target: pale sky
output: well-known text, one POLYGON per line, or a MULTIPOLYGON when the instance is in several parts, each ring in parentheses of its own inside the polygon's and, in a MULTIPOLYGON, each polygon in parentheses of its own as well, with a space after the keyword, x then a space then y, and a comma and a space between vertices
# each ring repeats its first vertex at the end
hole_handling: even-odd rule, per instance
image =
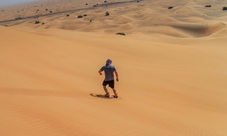
POLYGON ((0 7, 3 6, 11 5, 16 4, 24 3, 25 2, 29 2, 34 1, 36 0, 0 0, 0 7))

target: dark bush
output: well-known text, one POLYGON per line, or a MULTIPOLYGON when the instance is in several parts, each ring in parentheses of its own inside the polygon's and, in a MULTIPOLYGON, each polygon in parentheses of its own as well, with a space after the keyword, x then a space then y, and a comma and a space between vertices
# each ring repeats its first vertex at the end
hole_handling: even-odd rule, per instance
POLYGON ((85 16, 87 16, 87 14, 82 15, 85 16))
POLYGON ((170 6, 172 7, 168 7, 168 9, 172 9, 174 7, 170 6))
POLYGON ((121 35, 126 36, 125 33, 121 32, 117 32, 119 33, 116 33, 116 35, 121 35))
POLYGON ((81 15, 79 15, 78 18, 83 18, 83 16, 81 15))
POLYGON ((39 24, 40 22, 41 21, 37 20, 36 19, 35 24, 39 24))
POLYGON ((223 7, 223 11, 226 10, 227 10, 227 7, 223 7))
POLYGON ((110 15, 108 11, 107 13, 106 11, 105 16, 109 16, 110 15))
POLYGON ((211 7, 211 5, 207 5, 204 7, 211 7))
POLYGON ((50 13, 53 13, 51 10, 50 13))
POLYGON ((45 23, 42 23, 43 26, 45 23))
POLYGON ((65 15, 68 17, 69 17, 69 14, 65 15))

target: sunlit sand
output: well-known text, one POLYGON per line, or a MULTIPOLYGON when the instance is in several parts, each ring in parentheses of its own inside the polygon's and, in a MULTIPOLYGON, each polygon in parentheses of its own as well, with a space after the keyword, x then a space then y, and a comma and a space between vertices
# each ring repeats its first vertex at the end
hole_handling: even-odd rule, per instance
POLYGON ((5 136, 90 136, 127 136, 223 136, 227 135, 227 90, 227 26, 227 11, 223 11, 222 7, 227 6, 227 2, 223 1, 205 0, 148 0, 138 1, 110 0, 106 2, 98 0, 87 1, 79 0, 49 0, 36 2, 8 7, 0 7, 0 135, 5 136), (120 98, 114 99, 107 99, 92 97, 90 93, 104 94, 102 83, 104 76, 99 75, 98 70, 104 65, 107 58, 111 58, 119 74, 119 81, 114 84, 120 98), (14 21, 2 22, 6 20, 13 20, 19 17, 23 18, 14 21), (40 17, 22 19, 27 17, 40 15, 40 17), (119 31, 125 35, 116 35, 119 31), (205 7, 208 3, 212 7, 205 7), (108 17, 104 14, 109 11, 108 17), (83 18, 77 18, 80 14, 83 18), (38 19, 39 23, 35 23, 38 19))

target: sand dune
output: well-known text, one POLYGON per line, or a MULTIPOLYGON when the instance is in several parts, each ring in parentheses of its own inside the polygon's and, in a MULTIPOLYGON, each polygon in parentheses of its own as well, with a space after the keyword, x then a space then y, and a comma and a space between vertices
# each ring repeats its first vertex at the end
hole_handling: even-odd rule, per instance
POLYGON ((0 135, 9 136, 36 136, 41 135, 60 136, 64 135, 69 136, 97 136, 108 135, 113 136, 117 135, 170 136, 223 136, 227 135, 226 127, 227 117, 226 83, 227 79, 227 53, 227 40, 226 13, 220 9, 226 2, 216 2, 212 0, 158 0, 148 0, 128 2, 121 0, 113 0, 106 2, 111 4, 93 8, 95 4, 101 5, 105 1, 95 0, 91 1, 57 0, 48 0, 9 7, 0 7, 5 11, 0 13, 0 21, 19 17, 22 13, 26 16, 34 16, 37 8, 41 8, 38 14, 46 14, 50 9, 54 12, 81 8, 81 10, 68 12, 16 21, 0 23, 0 135), (97 71, 104 65, 107 58, 111 58, 118 71, 120 81, 115 83, 119 95, 119 99, 104 99, 91 96, 91 93, 103 94, 102 81, 104 77, 99 75, 97 71), (212 8, 204 8, 205 4, 212 4, 212 8), (126 36, 116 35, 117 32, 124 32, 126 36), (83 14, 88 14, 82 18, 76 18, 83 14), (104 15, 106 11, 110 13, 109 17, 104 15), (24 12, 16 12, 23 7, 24 12), (35 20, 39 20, 40 24, 34 24, 35 20), (172 10, 167 8, 173 6, 172 10))
POLYGON ((224 12, 220 8, 226 3, 217 3, 210 1, 161 1, 156 1, 150 0, 138 2, 120 3, 125 1, 109 1, 105 3, 104 1, 90 1, 86 2, 80 1, 72 1, 68 0, 64 1, 50 1, 35 3, 25 6, 20 6, 12 8, 1 13, 0 15, 2 19, 12 19, 20 16, 24 17, 34 15, 40 15, 49 14, 49 10, 60 14, 44 17, 39 17, 19 22, 20 23, 7 23, 8 26, 21 24, 22 25, 30 26, 34 28, 47 28, 45 29, 53 28, 70 30, 91 31, 98 31, 102 28, 105 28, 104 32, 111 33, 116 33, 113 31, 124 31, 130 34, 139 32, 142 33, 154 33, 167 34, 168 36, 187 37, 200 37, 209 36, 225 28, 226 21, 224 12), (170 27, 170 33, 162 30, 159 30, 157 26, 166 27, 170 27), (36 25, 34 24, 35 20, 40 20, 40 22, 45 23, 45 26, 36 25), (205 8, 206 3, 213 4, 212 8, 205 8), (12 14, 13 12, 17 12, 20 7, 24 10, 18 13, 12 14), (82 15, 87 14, 81 19, 77 19, 78 15, 82 15), (110 16, 105 16, 106 11, 110 12, 110 16), (145 32, 143 27, 149 27, 149 28, 145 32), (96 8, 92 6, 105 5, 96 8), (110 3, 119 3, 114 6, 110 3), (173 9, 168 9, 169 6, 173 6, 173 9), (171 27, 178 29, 174 31, 171 27), (61 14, 60 11, 67 11, 61 14), (38 8, 38 13, 35 12, 38 8), (68 13, 69 17, 66 16, 68 13))

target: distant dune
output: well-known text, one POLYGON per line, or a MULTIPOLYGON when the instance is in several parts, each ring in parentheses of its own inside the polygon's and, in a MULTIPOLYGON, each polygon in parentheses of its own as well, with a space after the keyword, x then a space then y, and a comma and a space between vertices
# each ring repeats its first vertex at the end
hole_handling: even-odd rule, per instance
MULTIPOLYGON (((8 7, 0 7, 0 135, 5 136, 99 136, 107 135, 112 136, 223 136, 227 135, 227 91, 227 63, 227 11, 222 11, 223 6, 227 6, 227 1, 200 0, 106 0, 47 0, 8 7), (108 99, 90 96, 90 94, 104 94, 102 83, 104 76, 98 75, 98 70, 104 65, 107 58, 111 58, 119 74, 119 82, 114 82, 120 98, 108 99), (212 7, 205 7, 208 3, 212 7)), ((111 95, 114 93, 108 88, 111 95)))
POLYGON ((37 15, 42 17, 31 18, 25 20, 21 20, 2 24, 7 24, 8 26, 12 26, 20 24, 34 28, 44 28, 46 29, 53 28, 71 30, 77 30, 86 32, 89 31, 99 31, 103 28, 104 32, 112 33, 115 31, 124 31, 131 34, 136 32, 147 33, 158 33, 176 37, 203 37, 212 35, 214 33, 223 32, 219 30, 225 29, 226 21, 224 11, 221 10, 221 6, 224 6, 224 2, 219 4, 211 1, 207 2, 199 1, 176 1, 176 0, 165 2, 167 1, 162 1, 144 0, 139 2, 135 1, 114 0, 110 1, 86 1, 88 2, 80 1, 76 1, 64 0, 54 1, 48 0, 50 1, 32 3, 25 5, 16 6, 11 8, 2 8, 5 12, 1 12, 0 16, 2 20, 12 19, 20 17, 24 18, 37 15), (157 26, 166 27, 171 27, 167 31, 159 29, 157 31, 157 26), (44 25, 41 24, 37 25, 34 24, 35 20, 39 20, 41 22, 46 24, 44 25), (207 3, 215 5, 210 8, 204 7, 207 3), (104 16, 107 9, 111 16, 104 16), (85 15, 87 15, 80 19, 76 17, 85 15), (173 9, 167 9, 172 5, 173 9), (52 11, 52 16, 50 11, 52 11), (49 16, 42 16, 47 15, 49 16))

